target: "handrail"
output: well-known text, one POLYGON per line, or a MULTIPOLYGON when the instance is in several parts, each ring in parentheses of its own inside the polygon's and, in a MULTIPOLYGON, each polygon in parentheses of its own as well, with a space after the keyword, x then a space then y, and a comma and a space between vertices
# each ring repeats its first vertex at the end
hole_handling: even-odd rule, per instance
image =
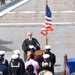
POLYGON ((21 1, 22 0, 14 0, 10 1, 9 3, 7 3, 0 7, 0 12, 8 8, 21 1))

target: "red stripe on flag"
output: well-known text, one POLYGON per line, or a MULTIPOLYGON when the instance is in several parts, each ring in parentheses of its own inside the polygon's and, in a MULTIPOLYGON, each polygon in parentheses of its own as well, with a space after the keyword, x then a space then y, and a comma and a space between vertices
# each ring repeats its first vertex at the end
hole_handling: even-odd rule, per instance
POLYGON ((45 20, 48 21, 52 21, 52 18, 45 16, 45 20))

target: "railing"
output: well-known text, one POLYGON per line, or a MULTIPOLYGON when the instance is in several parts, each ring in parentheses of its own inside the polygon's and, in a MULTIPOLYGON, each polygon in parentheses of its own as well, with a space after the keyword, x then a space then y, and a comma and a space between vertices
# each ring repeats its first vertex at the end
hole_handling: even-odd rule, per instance
POLYGON ((11 0, 11 1, 7 3, 0 7, 0 12, 12 6, 21 1, 22 0, 11 0))

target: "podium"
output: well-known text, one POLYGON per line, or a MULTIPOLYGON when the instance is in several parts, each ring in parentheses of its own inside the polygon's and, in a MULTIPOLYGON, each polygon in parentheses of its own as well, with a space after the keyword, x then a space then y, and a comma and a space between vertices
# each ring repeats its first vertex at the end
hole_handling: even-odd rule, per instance
MULTIPOLYGON (((44 50, 36 50, 35 53, 36 55, 40 55, 46 51, 44 50)), ((27 51, 27 55, 28 57, 31 53, 31 51, 27 51)))

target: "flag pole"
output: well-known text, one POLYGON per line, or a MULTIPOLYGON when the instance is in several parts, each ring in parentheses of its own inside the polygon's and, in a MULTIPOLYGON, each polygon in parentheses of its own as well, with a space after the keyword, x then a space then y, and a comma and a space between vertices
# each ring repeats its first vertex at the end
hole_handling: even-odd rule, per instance
POLYGON ((48 32, 46 32, 46 45, 48 45, 48 32))
MULTIPOLYGON (((46 45, 48 45, 48 32, 46 30, 46 45)), ((46 0, 46 4, 48 4, 48 0, 46 0)))

